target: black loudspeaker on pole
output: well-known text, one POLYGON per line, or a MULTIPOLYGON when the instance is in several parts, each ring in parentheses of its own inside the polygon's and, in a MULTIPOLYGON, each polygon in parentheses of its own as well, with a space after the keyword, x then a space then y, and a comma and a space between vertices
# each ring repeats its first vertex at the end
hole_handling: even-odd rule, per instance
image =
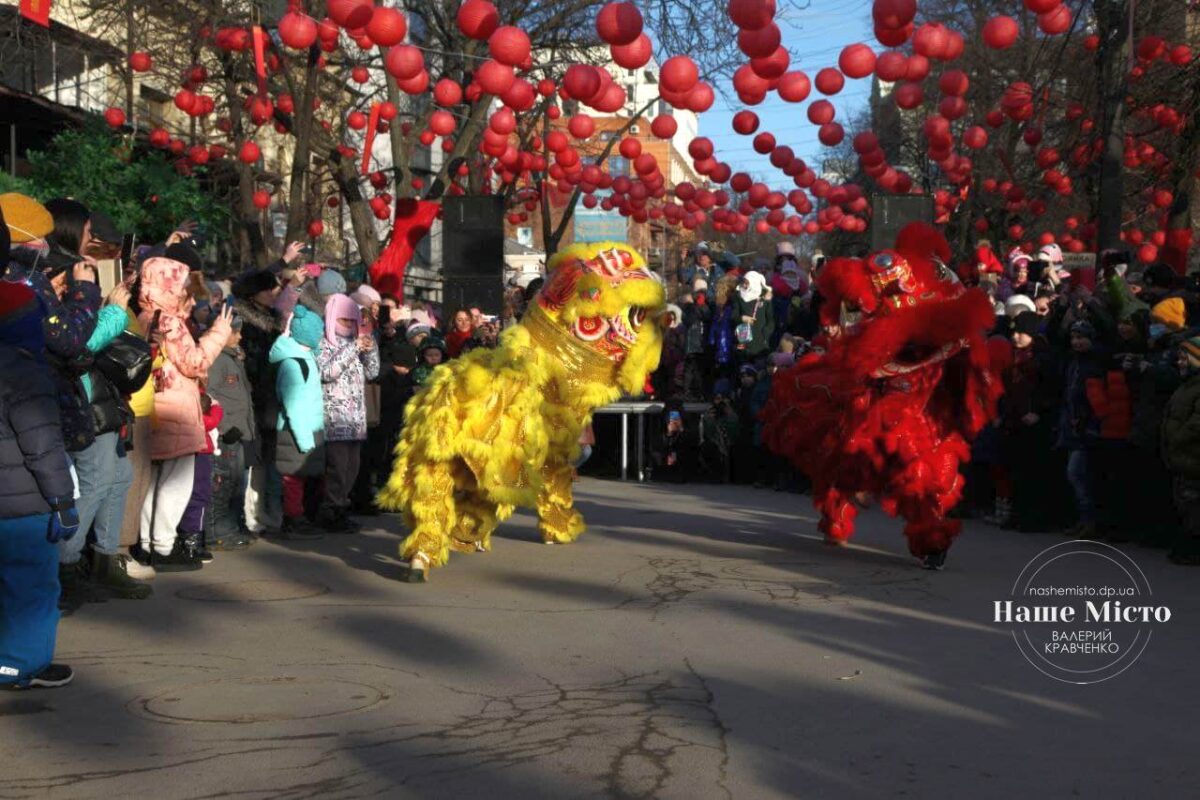
POLYGON ((500 315, 503 302, 504 248, 504 206, 502 197, 492 195, 477 196, 447 196, 443 198, 442 244, 443 307, 447 315, 461 308, 477 307, 486 314, 500 315))
POLYGON ((926 195, 881 195, 877 194, 872 196, 871 243, 872 252, 892 247, 900 231, 909 223, 917 221, 932 223, 934 210, 933 197, 926 195))

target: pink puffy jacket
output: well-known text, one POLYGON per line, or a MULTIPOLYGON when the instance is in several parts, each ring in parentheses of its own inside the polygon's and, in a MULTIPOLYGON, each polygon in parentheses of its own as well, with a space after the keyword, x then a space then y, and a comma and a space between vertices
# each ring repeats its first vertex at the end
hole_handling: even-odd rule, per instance
POLYGON ((160 342, 161 368, 155 372, 155 390, 150 455, 153 460, 167 460, 204 451, 207 444, 200 399, 200 384, 205 378, 208 370, 223 348, 230 334, 230 324, 219 317, 197 343, 188 329, 186 322, 194 303, 187 293, 188 267, 182 263, 166 258, 150 258, 142 266, 139 321, 146 330, 150 329, 155 313, 159 312, 157 335, 151 340, 160 342))

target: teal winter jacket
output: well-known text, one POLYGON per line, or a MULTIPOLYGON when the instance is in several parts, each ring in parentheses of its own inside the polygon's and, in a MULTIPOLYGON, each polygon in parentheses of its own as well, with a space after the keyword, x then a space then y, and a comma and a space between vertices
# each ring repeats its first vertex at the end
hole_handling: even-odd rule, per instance
POLYGON ((290 336, 279 336, 269 352, 269 360, 277 369, 276 390, 280 407, 276 427, 277 431, 290 430, 301 452, 309 452, 316 444, 315 434, 322 431, 324 426, 324 406, 320 371, 314 353, 297 342, 290 336))

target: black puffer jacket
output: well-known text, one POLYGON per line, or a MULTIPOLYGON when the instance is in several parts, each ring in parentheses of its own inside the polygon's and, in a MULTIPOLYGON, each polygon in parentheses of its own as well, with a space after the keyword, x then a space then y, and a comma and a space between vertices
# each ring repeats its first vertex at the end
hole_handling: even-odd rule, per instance
POLYGON ((243 321, 241 347, 245 356, 243 366, 249 385, 256 413, 257 428, 265 437, 274 433, 278 412, 275 387, 275 370, 269 359, 270 350, 283 330, 280 322, 273 312, 247 300, 238 300, 234 306, 234 311, 243 321))
POLYGON ((54 386, 46 365, 37 361, 25 351, 9 346, 0 345, 0 518, 15 518, 50 513, 47 498, 70 498, 73 494, 73 484, 64 447, 54 386))
POLYGON ((46 311, 44 323, 46 359, 50 365, 61 422, 63 439, 68 450, 74 452, 86 449, 94 440, 92 416, 80 378, 92 364, 92 355, 85 345, 95 329, 101 301, 100 291, 96 284, 84 281, 70 281, 68 289, 60 300, 40 269, 42 256, 30 248, 14 248, 3 276, 4 280, 28 283, 41 298, 46 311))

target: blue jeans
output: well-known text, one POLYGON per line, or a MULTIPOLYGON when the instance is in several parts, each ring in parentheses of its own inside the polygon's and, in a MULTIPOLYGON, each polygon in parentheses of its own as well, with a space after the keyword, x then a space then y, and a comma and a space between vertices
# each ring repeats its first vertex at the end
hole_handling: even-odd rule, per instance
POLYGON ((1068 452, 1067 470, 1066 475, 1074 493, 1080 521, 1086 523, 1094 523, 1096 519, 1096 508, 1090 463, 1090 452, 1085 449, 1075 449, 1068 452))
POLYGON ((58 549, 46 539, 49 514, 0 520, 0 685, 28 682, 29 678, 50 664, 54 652, 59 614, 57 606, 60 590, 58 575, 58 549))
POLYGON ((76 504, 80 519, 79 533, 71 539, 59 544, 60 561, 64 564, 73 564, 79 561, 88 538, 88 531, 94 527, 95 536, 94 549, 100 554, 115 555, 119 551, 121 529, 123 525, 126 495, 132 483, 132 464, 120 449, 121 445, 117 432, 109 432, 96 437, 92 445, 71 455, 78 476, 80 496, 76 504))

